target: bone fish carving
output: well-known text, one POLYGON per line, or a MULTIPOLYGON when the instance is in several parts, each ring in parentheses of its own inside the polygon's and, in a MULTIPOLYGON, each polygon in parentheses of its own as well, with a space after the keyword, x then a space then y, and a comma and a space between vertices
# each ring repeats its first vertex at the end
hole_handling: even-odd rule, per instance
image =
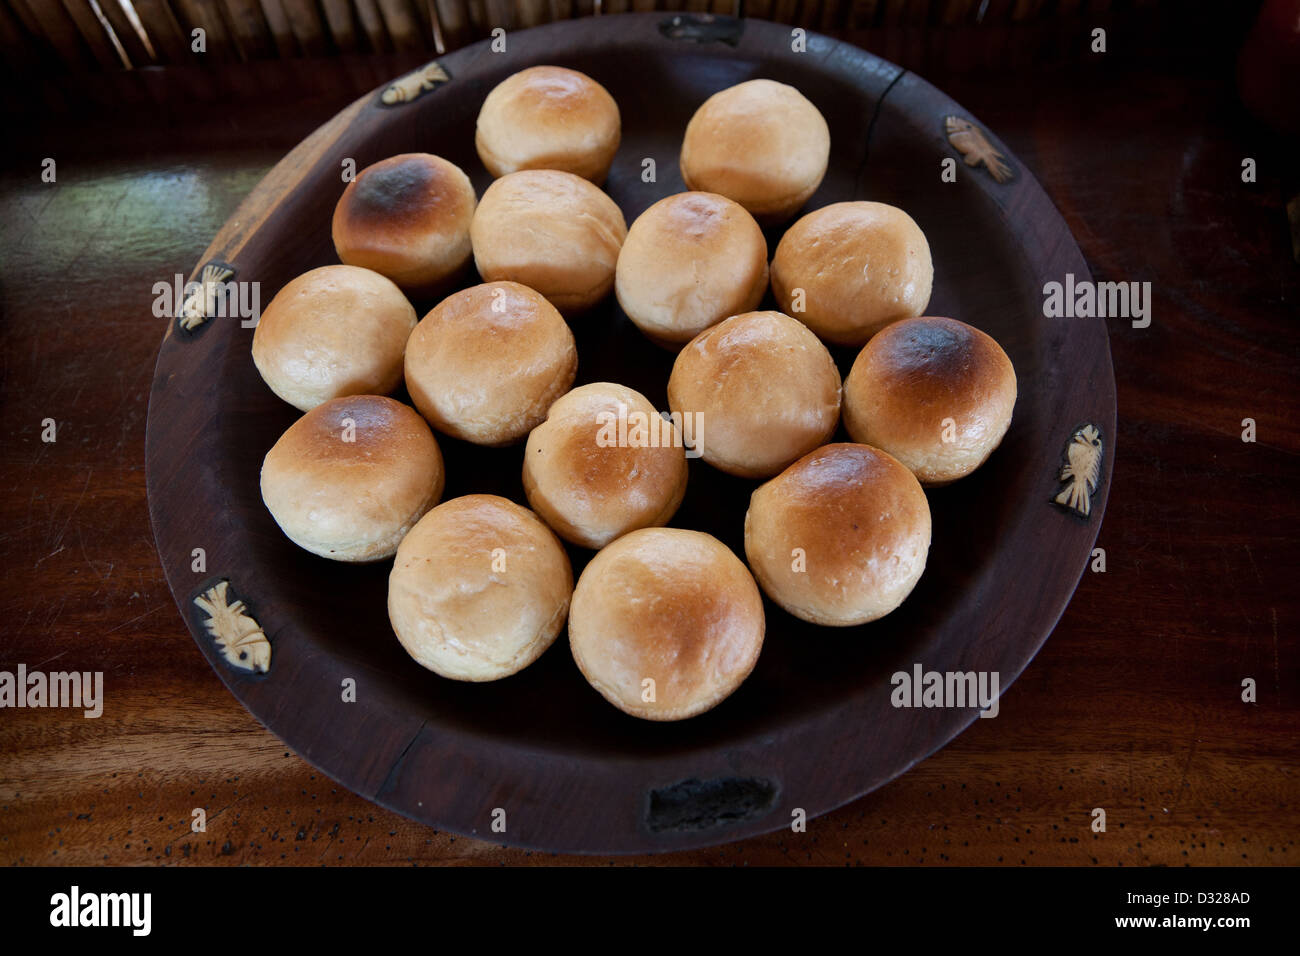
POLYGON ((204 623, 227 661, 236 668, 263 673, 269 671, 271 659, 271 646, 260 625, 248 614, 242 599, 229 604, 228 581, 223 580, 194 599, 194 603, 209 616, 204 623))
POLYGON ((965 164, 974 167, 983 164, 998 183, 1008 182, 1012 177, 1012 170, 1003 157, 990 143, 982 130, 966 119, 955 116, 947 116, 944 121, 949 143, 963 155, 965 164))
POLYGON ((381 100, 384 105, 391 106, 410 101, 433 89, 440 83, 449 82, 450 78, 446 71, 438 62, 433 61, 421 69, 408 74, 393 82, 382 94, 381 100))
POLYGON ((210 263, 201 270, 198 286, 187 295, 179 311, 178 322, 183 330, 192 331, 205 322, 216 312, 216 299, 222 284, 234 274, 232 269, 210 263))

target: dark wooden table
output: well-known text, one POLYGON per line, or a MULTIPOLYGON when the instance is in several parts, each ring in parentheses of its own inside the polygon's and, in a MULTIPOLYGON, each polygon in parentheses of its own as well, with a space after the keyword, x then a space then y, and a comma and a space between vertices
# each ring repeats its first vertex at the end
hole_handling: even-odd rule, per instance
MULTIPOLYGON (((1297 482, 1300 267, 1292 259, 1284 210, 1289 156, 1235 104, 1230 69, 1194 56, 1135 56, 1053 66, 1040 49, 1031 75, 1016 56, 898 33, 865 38, 870 49, 917 69, 995 130, 1036 174, 1069 222, 1098 280, 1151 281, 1155 301, 1151 327, 1109 326, 1120 402, 1114 478, 1100 539, 1106 572, 1088 573, 1044 650, 1002 699, 999 719, 980 722, 894 783, 793 833, 785 832, 697 853, 635 859, 640 863, 751 864, 1300 864, 1300 695, 1297 482), (1244 157, 1257 159, 1258 182, 1240 181, 1244 157), (1095 807, 1107 811, 1106 833, 1090 829, 1095 807), (1244 418, 1256 421, 1257 441, 1242 442, 1244 418), (1255 680, 1257 701, 1242 702, 1243 679, 1255 680)), ((164 320, 152 317, 153 284, 190 271, 209 240, 263 173, 301 138, 360 93, 413 64, 397 60, 268 64, 231 79, 217 72, 138 77, 113 88, 119 107, 87 116, 70 81, 29 101, 10 91, 18 142, 5 152, 0 194, 0 416, 3 420, 0 669, 104 671, 106 704, 98 720, 57 709, 0 711, 0 863, 291 863, 397 864, 591 862, 509 849, 424 828, 341 789, 293 754, 243 710, 198 653, 162 578, 148 518, 143 467, 144 418, 164 320), (57 183, 41 182, 42 158, 56 159, 57 183), (189 831, 195 807, 206 809, 206 833, 189 831), (58 423, 55 443, 40 439, 45 418, 58 423)))

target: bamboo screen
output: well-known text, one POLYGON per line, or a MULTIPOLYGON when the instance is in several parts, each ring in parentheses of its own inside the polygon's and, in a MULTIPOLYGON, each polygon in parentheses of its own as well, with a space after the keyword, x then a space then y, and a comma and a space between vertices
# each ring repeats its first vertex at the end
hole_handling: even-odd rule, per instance
POLYGON ((191 62, 201 56, 233 61, 375 53, 444 52, 488 36, 493 28, 518 29, 556 20, 633 11, 678 11, 758 17, 826 32, 900 26, 1006 25, 1069 15, 1106 13, 1153 5, 1154 0, 0 0, 0 52, 11 65, 36 60, 53 62, 69 70, 117 70, 191 62), (195 31, 202 31, 203 52, 195 51, 195 31))

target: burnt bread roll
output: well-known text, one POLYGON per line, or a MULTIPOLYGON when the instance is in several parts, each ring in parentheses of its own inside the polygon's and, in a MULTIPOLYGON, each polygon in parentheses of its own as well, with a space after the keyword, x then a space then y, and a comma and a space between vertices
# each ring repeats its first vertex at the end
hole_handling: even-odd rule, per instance
POLYGON ((716 538, 701 532, 671 528, 651 528, 630 532, 600 551, 585 568, 574 591, 569 622, 570 647, 578 667, 591 685, 613 705, 632 716, 659 721, 682 720, 708 711, 734 692, 751 672, 760 654, 765 631, 764 612, 760 592, 745 565, 716 538))
POLYGON ((332 222, 332 235, 336 251, 342 263, 368 268, 390 278, 410 296, 423 299, 446 291, 465 272, 471 255, 469 230, 476 206, 475 192, 467 175, 451 161, 426 153, 408 153, 387 158, 364 168, 345 189, 336 206, 332 222))
POLYGON ((279 526, 295 544, 319 556, 345 562, 370 562, 392 557, 405 534, 440 498, 444 485, 443 460, 435 438, 425 421, 410 407, 384 396, 362 395, 336 398, 318 405, 289 427, 265 456, 261 472, 262 499, 279 526))
POLYGON ((603 86, 582 72, 557 66, 543 65, 521 70, 499 83, 486 97, 476 122, 475 143, 478 155, 494 178, 525 169, 553 169, 575 174, 598 185, 604 182, 620 142, 621 122, 618 105, 603 86))
POLYGON ((653 204, 632 223, 617 260, 615 288, 619 305, 635 325, 654 342, 672 348, 679 347, 707 328, 729 316, 753 310, 763 297, 768 283, 767 244, 760 227, 741 206, 725 197, 703 191, 675 194, 653 204))
POLYGON ((889 454, 866 445, 844 443, 825 446, 805 456, 753 492, 745 521, 745 551, 753 574, 768 597, 796 617, 822 626, 851 626, 875 620, 896 609, 911 592, 924 571, 931 537, 931 517, 927 499, 914 475, 889 454))
POLYGON ((305 412, 329 399, 352 394, 390 394, 401 382, 405 344, 416 324, 416 311, 394 282, 371 270, 345 265, 329 265, 312 270, 288 282, 264 309, 253 334, 252 357, 262 378, 277 396, 305 412))
POLYGON ((667 386, 670 410, 695 417, 700 457, 718 469, 744 478, 768 478, 830 439, 839 421, 841 394, 840 375, 828 350, 805 325, 779 312, 762 311, 733 316, 699 334, 678 354, 667 386))
POLYGON ((543 420, 552 403, 569 389, 576 374, 578 357, 573 335, 563 317, 541 294, 515 282, 501 281, 477 285, 446 298, 423 318, 410 336, 405 353, 405 384, 418 411, 439 431, 476 444, 496 446, 518 442, 543 420))
POLYGON ((476 494, 450 500, 430 510, 402 540, 389 578, 388 607, 390 621, 403 648, 422 666, 449 679, 477 682, 490 681, 513 675, 536 660, 552 643, 564 625, 574 584, 567 554, 554 535, 533 512, 499 496, 476 494))
POLYGON ((846 428, 854 441, 872 445, 891 454, 911 470, 924 486, 939 486, 963 477, 980 467, 1001 442, 1010 425, 1017 394, 1017 379, 1012 363, 1000 345, 989 335, 963 322, 944 317, 921 317, 897 322, 872 337, 856 359, 844 386, 844 416, 846 428))
POLYGON ((589 548, 600 548, 628 531, 668 523, 684 497, 688 474, 681 433, 672 422, 663 419, 647 399, 639 393, 619 384, 599 382, 573 389, 552 405, 545 421, 534 429, 527 440, 522 475, 525 493, 531 507, 565 540, 589 548))
POLYGON ((616 263, 627 231, 622 212, 612 199, 589 181, 570 173, 553 170, 525 170, 497 178, 485 192, 471 224, 473 255, 483 281, 512 280, 540 292, 565 316, 580 313, 603 299, 613 288, 616 263))
POLYGON ((891 322, 921 315, 929 302, 933 279, 933 267, 928 243, 920 227, 901 209, 882 203, 859 201, 836 203, 810 212, 792 225, 779 242, 771 268, 771 287, 781 310, 805 323, 823 340, 840 345, 859 346, 891 322))
POLYGON ((765 226, 783 222, 799 210, 818 188, 827 171, 830 147, 829 127, 819 110, 794 87, 767 79, 754 79, 725 89, 708 98, 697 110, 687 126, 680 156, 681 174, 688 189, 718 193, 740 204, 765 226))

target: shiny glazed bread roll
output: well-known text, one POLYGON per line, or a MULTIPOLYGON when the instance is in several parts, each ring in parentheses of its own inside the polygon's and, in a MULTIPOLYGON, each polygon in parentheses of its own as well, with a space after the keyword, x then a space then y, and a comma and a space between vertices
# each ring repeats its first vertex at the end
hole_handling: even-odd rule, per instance
POLYGON ((603 86, 585 74, 566 68, 544 65, 524 69, 501 82, 487 95, 477 119, 475 141, 477 153, 494 178, 525 169, 553 169, 568 172, 599 184, 604 181, 620 142, 621 124, 618 106, 603 86))
POLYGON ((447 678, 478 682, 495 680, 514 674, 535 661, 552 643, 564 624, 573 587, 570 563, 561 543, 531 511, 495 495, 474 494, 450 500, 429 511, 401 541, 390 577, 388 599, 389 619, 402 646, 419 664, 447 678))
POLYGON ((839 419, 841 386, 839 373, 829 352, 804 324, 777 312, 765 311, 736 315, 699 334, 678 355, 667 387, 671 411, 699 416, 697 427, 703 425, 699 447, 703 460, 725 472, 747 478, 769 477, 831 438, 839 419))
POLYGON ((706 712, 734 692, 751 672, 761 651, 765 625, 761 596, 745 565, 716 538, 698 531, 654 527, 631 532, 600 551, 585 568, 574 591, 569 628, 571 651, 583 675, 610 703, 632 716, 661 721, 680 720, 706 712))
POLYGON ((845 384, 844 411, 846 428, 855 441, 875 446, 894 456, 912 471, 924 486, 942 485, 968 475, 983 464, 1000 443, 1009 426, 1017 394, 1017 377, 1008 356, 993 338, 967 324, 945 317, 923 317, 896 322, 873 337, 857 358, 845 384))
POLYGON ((426 422, 410 407, 384 396, 360 395, 333 399, 315 407, 289 427, 266 455, 261 472, 261 492, 267 508, 286 535, 298 546, 323 557, 346 562, 367 562, 392 557, 404 535, 441 496, 444 483, 443 461, 436 441, 426 422))
POLYGON ((305 412, 329 399, 352 394, 389 394, 400 384, 405 343, 416 324, 415 310, 393 281, 373 271, 346 265, 329 265, 309 271, 285 284, 263 311, 253 334, 252 360, 266 383, 280 398, 305 412))
POLYGON ((393 280, 408 294, 419 298, 435 294, 460 274, 471 254, 469 228, 475 209, 475 193, 469 178, 458 166, 440 157, 424 153, 411 153, 394 156, 364 168, 344 190, 333 215, 332 234, 337 254, 343 263, 371 269, 393 280))
POLYGON ((903 210, 882 203, 858 201, 832 204, 805 215, 790 227, 778 244, 771 270, 772 288, 781 310, 807 324, 821 339, 840 345, 860 345, 889 323, 922 314, 930 299, 933 271, 929 245, 919 226, 903 210), (796 290, 802 290, 802 302, 797 301, 796 290))
POLYGON ((787 612, 819 625, 848 626, 878 619, 898 607, 913 589, 925 567, 931 535, 931 518, 927 499, 914 475, 890 455, 864 444, 829 444, 804 457, 754 491, 745 522, 745 548, 749 563, 763 591, 787 612))
POLYGON ((680 431, 662 417, 642 394, 620 385, 601 382, 580 386, 553 403, 545 421, 534 429, 527 440, 522 474, 525 493, 532 508, 565 540, 590 548, 600 548, 629 530, 667 524, 681 503, 687 482, 687 465, 680 431))
POLYGON ((829 164, 830 131, 820 111, 794 87, 766 79, 755 79, 723 90, 708 98, 695 113, 687 126, 680 158, 681 174, 688 188, 717 193, 738 202, 765 226, 786 220, 803 206, 820 185, 829 164))
POLYGON ((570 173, 553 170, 525 170, 500 177, 486 190, 473 219, 471 233, 474 256, 479 273, 485 281, 509 280, 521 283, 543 294, 562 314, 576 314, 599 302, 612 289, 617 258, 627 232, 623 215, 612 199, 590 182, 570 173))
POLYGON ((713 193, 687 192, 670 196, 652 205, 633 222, 617 260, 615 288, 619 304, 631 320, 652 340, 669 347, 680 346, 708 327, 731 315, 753 310, 762 298, 768 282, 767 245, 759 225, 740 205, 713 193))
POLYGON ((445 299, 421 320, 405 346, 405 380, 412 399, 423 416, 437 429, 458 438, 483 445, 504 445, 521 439, 544 418, 553 401, 569 389, 576 373, 578 357, 573 336, 561 314, 538 292, 514 282, 492 282, 468 288, 445 299))

